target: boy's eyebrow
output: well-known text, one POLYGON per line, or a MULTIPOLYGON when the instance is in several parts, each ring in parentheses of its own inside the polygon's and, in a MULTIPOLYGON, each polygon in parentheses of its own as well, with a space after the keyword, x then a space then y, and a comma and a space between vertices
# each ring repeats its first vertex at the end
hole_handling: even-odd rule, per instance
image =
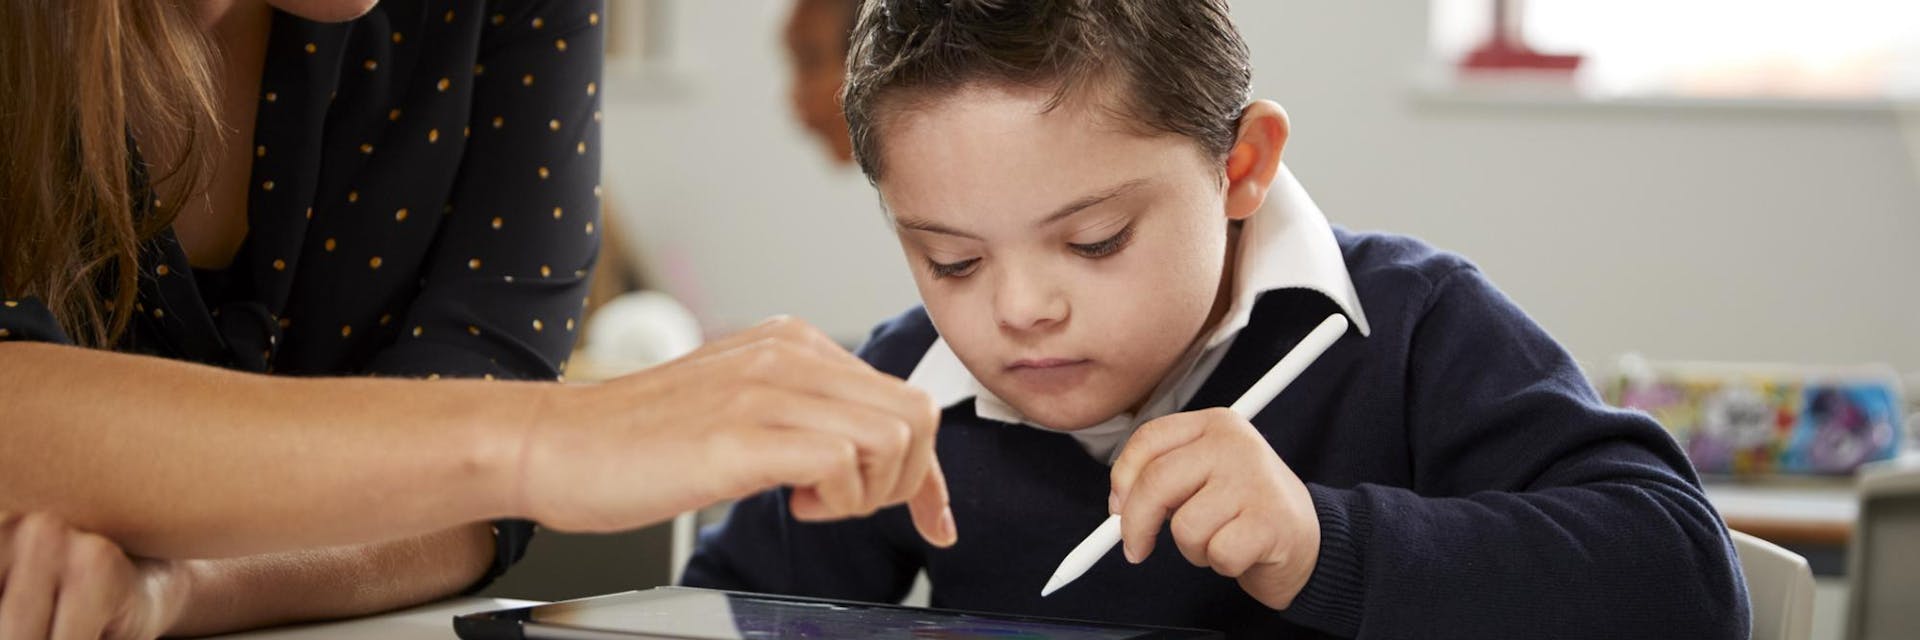
POLYGON ((1081 211, 1106 201, 1120 196, 1141 186, 1148 181, 1144 178, 1136 178, 1120 184, 1098 193, 1080 198, 1061 207, 1036 224, 1036 227, 1049 225, 1081 211))
POLYGON ((895 223, 902 228, 954 236, 976 240, 980 240, 979 236, 950 228, 933 222, 904 217, 896 214, 894 218, 895 223))
MULTIPOLYGON (((1077 199, 1062 206, 1037 223, 1036 227, 1046 226, 1101 203, 1120 196, 1140 187, 1148 181, 1144 178, 1136 178, 1094 194, 1077 199)), ((895 215, 895 223, 903 228, 979 240, 978 236, 929 221, 895 215)))

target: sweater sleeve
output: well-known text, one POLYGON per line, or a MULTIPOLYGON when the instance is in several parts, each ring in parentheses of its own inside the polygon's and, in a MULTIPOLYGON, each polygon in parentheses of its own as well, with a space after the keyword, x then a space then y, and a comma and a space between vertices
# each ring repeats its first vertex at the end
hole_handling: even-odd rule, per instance
POLYGON ((1680 449, 1659 425, 1645 415, 1605 407, 1569 355, 1476 269, 1462 265, 1436 281, 1411 339, 1407 407, 1414 487, 1309 485, 1323 528, 1320 555, 1311 579, 1285 615, 1299 623, 1348 637, 1430 637, 1436 630, 1457 637, 1745 637, 1750 623, 1747 596, 1729 536, 1680 449))

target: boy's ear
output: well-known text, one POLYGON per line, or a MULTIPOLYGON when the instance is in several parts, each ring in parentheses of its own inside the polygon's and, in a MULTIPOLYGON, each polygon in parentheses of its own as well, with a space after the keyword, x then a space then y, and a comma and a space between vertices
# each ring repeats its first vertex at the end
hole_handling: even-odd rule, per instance
POLYGON ((1229 219, 1245 220, 1261 207, 1280 167, 1282 152, 1290 131, 1288 117, 1279 104, 1269 100, 1258 100, 1246 107, 1241 118, 1237 140, 1227 159, 1226 166, 1227 189, 1224 210, 1229 219))

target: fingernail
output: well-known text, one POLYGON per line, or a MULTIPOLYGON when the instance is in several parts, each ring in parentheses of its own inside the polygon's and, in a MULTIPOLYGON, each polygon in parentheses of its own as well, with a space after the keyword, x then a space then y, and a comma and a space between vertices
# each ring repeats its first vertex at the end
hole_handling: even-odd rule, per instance
POLYGON ((950 507, 943 510, 939 523, 940 532, 946 546, 951 546, 957 542, 957 529, 956 522, 950 507))
POLYGON ((1138 564, 1142 561, 1137 556, 1136 552, 1132 546, 1123 543, 1123 554, 1130 564, 1138 564))

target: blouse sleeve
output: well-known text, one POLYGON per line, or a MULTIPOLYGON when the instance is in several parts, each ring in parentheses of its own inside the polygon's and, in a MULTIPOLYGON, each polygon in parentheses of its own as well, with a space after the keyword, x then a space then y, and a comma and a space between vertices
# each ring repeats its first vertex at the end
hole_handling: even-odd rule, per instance
POLYGON ((374 357, 369 372, 378 375, 557 379, 576 337, 599 242, 599 87, 604 43, 601 0, 551 0, 542 2, 490 2, 475 70, 471 116, 467 126, 465 151, 448 204, 450 211, 423 266, 422 289, 406 312, 399 339, 374 357))
MULTIPOLYGON (((465 132, 466 148, 448 204, 451 210, 427 258, 420 292, 406 312, 400 338, 375 356, 367 371, 375 375, 469 377, 557 380, 576 337, 599 244, 599 87, 604 47, 601 0, 551 0, 540 2, 487 2, 487 18, 474 71, 473 106, 465 132)), ((467 592, 483 589, 523 556, 536 527, 524 519, 494 522, 495 556, 489 569, 467 592)))
POLYGON ((33 297, 16 298, 0 289, 0 342, 19 341, 44 342, 69 345, 74 344, 49 309, 38 299, 33 297))

